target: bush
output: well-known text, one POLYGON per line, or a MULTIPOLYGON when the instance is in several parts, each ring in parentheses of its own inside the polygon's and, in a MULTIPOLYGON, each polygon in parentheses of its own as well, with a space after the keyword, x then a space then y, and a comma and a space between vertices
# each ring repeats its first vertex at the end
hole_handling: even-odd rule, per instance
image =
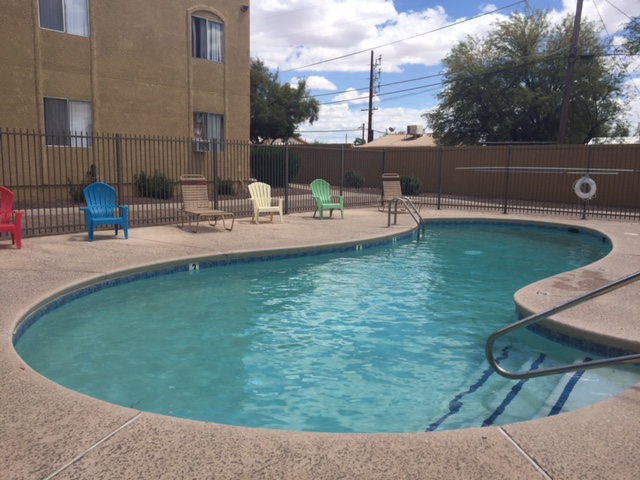
POLYGON ((236 193, 235 186, 235 182, 231 180, 219 180, 218 183, 218 192, 217 190, 218 195, 235 195, 236 193))
MULTIPOLYGON (((275 188, 281 188, 285 187, 287 182, 286 167, 286 149, 281 147, 256 147, 252 149, 251 158, 251 176, 261 182, 266 183, 275 188)), ((302 162, 299 155, 289 150, 289 165, 288 178, 289 182, 293 182, 298 175, 302 162)))
POLYGON ((142 171, 139 175, 134 175, 134 179, 138 192, 138 196, 159 199, 168 199, 172 198, 174 189, 177 183, 165 175, 157 172, 152 175, 148 175, 142 171))
POLYGON ((363 188, 365 184, 365 179, 363 175, 359 172, 355 171, 348 171, 345 176, 345 187, 352 188, 363 188))
POLYGON ((83 190, 91 183, 86 181, 80 184, 76 184, 70 179, 68 179, 69 193, 70 198, 72 202, 77 203, 84 203, 85 201, 84 194, 83 190))
POLYGON ((93 163, 85 174, 85 179, 79 184, 74 183, 69 177, 67 180, 69 188, 69 195, 71 200, 75 203, 85 203, 84 193, 84 189, 91 184, 97 182, 97 168, 93 163))
POLYGON ((400 178, 401 188, 403 195, 419 195, 422 191, 422 185, 420 180, 412 175, 408 176, 401 176, 400 178))

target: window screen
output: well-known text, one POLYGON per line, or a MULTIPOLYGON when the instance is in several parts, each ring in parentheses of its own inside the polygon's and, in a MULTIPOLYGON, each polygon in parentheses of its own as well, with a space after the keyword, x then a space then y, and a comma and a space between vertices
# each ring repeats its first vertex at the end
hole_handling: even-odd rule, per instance
POLYGON ((81 36, 89 36, 89 25, 88 4, 87 0, 39 0, 40 27, 44 28, 68 33, 81 36))
POLYGON ((90 102, 51 98, 44 98, 44 110, 46 141, 47 145, 56 146, 91 147, 92 121, 92 108, 90 102))
POLYGON ((192 53, 193 57, 222 63, 224 60, 224 33, 223 24, 202 18, 196 17, 192 17, 192 53))

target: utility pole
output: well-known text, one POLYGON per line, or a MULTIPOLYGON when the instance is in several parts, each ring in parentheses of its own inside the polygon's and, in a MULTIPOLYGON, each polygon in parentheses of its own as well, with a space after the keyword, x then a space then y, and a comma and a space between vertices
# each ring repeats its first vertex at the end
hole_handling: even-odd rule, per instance
POLYGON ((370 73, 369 98, 368 113, 368 136, 367 143, 373 142, 373 127, 372 123, 373 115, 373 109, 374 83, 378 76, 375 70, 380 64, 380 60, 374 63, 374 52, 371 50, 370 73))
POLYGON ((565 143, 572 89, 574 78, 575 65, 577 57, 581 19, 583 0, 577 0, 577 4, 574 22, 573 32, 571 42, 569 53, 566 79, 562 102, 557 142, 561 144, 565 143))

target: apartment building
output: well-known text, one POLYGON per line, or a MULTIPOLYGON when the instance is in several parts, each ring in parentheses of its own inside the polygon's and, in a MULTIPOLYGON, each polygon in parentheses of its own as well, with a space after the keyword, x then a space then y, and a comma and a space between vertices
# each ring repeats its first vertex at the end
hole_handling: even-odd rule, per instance
POLYGON ((246 0, 0 0, 0 128, 30 129, 46 132, 47 146, 84 146, 77 143, 85 140, 57 134, 71 132, 181 137, 224 140, 247 140, 249 136, 250 108, 249 4, 246 0))

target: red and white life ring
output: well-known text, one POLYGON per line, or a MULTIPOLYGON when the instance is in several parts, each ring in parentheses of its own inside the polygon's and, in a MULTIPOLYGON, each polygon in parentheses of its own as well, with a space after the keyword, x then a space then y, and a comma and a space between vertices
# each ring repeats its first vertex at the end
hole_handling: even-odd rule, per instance
POLYGON ((581 199, 585 200, 589 200, 593 198, 596 194, 597 188, 595 181, 588 176, 586 175, 575 182, 574 187, 574 191, 577 196, 581 199))

